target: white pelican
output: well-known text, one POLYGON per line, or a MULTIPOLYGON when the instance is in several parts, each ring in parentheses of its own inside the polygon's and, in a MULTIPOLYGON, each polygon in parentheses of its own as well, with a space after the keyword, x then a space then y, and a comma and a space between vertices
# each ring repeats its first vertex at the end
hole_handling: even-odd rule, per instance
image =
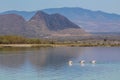
POLYGON ((72 63, 74 62, 70 61, 68 62, 69 66, 72 66, 72 63))
POLYGON ((92 60, 91 63, 94 64, 96 63, 96 60, 92 60))

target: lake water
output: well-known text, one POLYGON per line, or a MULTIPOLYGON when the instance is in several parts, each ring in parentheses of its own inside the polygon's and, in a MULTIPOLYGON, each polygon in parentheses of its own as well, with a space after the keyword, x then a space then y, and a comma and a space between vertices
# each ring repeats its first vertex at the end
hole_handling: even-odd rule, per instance
POLYGON ((75 47, 59 47, 55 48, 49 48, 25 49, 0 49, 0 80, 119 80, 120 78, 120 48, 118 47, 75 47), (85 64, 84 65, 80 65, 79 62, 81 60, 85 60, 85 64), (71 67, 68 63, 69 60, 73 61, 73 65, 71 67), (89 62, 93 60, 96 60, 96 64, 92 64, 89 62))

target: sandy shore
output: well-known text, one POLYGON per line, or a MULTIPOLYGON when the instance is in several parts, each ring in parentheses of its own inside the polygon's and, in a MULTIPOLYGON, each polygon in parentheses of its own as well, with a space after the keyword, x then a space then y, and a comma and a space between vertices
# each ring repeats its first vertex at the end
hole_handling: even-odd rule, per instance
POLYGON ((117 45, 98 45, 90 44, 92 45, 86 44, 88 45, 84 44, 0 44, 0 47, 97 47, 101 46, 110 47, 119 47, 119 45, 115 46, 117 45))
POLYGON ((0 44, 0 47, 53 47, 62 46, 66 46, 68 45, 55 44, 0 44))

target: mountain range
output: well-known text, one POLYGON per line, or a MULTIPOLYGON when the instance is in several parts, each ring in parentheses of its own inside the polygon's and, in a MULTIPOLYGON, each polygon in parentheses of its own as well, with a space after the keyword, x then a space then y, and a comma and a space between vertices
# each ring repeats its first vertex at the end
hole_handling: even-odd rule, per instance
MULTIPOLYGON (((89 32, 120 32, 120 15, 116 14, 112 14, 100 11, 94 11, 86 9, 76 7, 72 8, 65 7, 63 8, 53 8, 41 10, 47 13, 48 14, 55 14, 57 13, 62 15, 66 17, 73 22, 78 25, 83 29, 89 32)), ((17 14, 22 16, 27 20, 28 20, 37 12, 35 11, 28 12, 26 11, 7 11, 0 14, 10 14, 12 13, 17 14)))
POLYGON ((17 35, 29 37, 38 37, 36 38, 44 37, 48 37, 55 36, 59 37, 64 36, 85 36, 89 34, 86 32, 77 25, 72 22, 68 19, 62 15, 58 14, 48 14, 42 11, 39 11, 37 12, 28 20, 25 19, 20 15, 13 13, 15 14, 9 13, 11 14, 1 14, 0 17, 0 35, 17 35))

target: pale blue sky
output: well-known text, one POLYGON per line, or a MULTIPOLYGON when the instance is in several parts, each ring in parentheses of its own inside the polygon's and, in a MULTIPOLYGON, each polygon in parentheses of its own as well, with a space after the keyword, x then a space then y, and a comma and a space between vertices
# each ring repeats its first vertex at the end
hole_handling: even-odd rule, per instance
POLYGON ((0 12, 6 11, 9 10, 19 10, 30 11, 39 10, 47 8, 52 8, 67 7, 79 7, 87 9, 96 10, 100 10, 105 12, 114 13, 120 14, 120 0, 0 0, 0 12))

